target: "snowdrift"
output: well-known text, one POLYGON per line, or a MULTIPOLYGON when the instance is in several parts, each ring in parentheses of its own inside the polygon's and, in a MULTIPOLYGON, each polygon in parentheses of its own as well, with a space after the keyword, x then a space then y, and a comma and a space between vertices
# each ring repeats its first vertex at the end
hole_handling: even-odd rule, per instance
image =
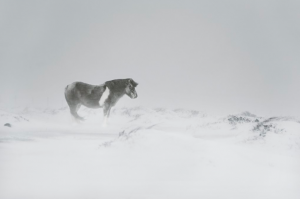
POLYGON ((86 120, 80 123, 73 122, 67 108, 55 109, 16 109, 8 111, 0 110, 0 198, 6 199, 19 198, 25 199, 44 198, 79 198, 222 198, 296 198, 300 198, 300 123, 296 118, 280 117, 263 118, 248 112, 230 115, 224 117, 210 116, 202 112, 191 110, 177 109, 173 110, 160 108, 154 109, 139 107, 133 108, 119 108, 112 110, 109 126, 105 128, 101 128, 102 116, 102 110, 96 110, 82 108, 79 112, 86 120), (9 122, 13 127, 3 126, 9 122))

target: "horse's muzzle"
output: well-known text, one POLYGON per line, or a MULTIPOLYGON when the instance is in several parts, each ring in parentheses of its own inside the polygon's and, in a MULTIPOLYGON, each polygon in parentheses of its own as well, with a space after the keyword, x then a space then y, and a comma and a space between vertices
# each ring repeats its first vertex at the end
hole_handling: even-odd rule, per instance
POLYGON ((133 99, 137 98, 138 97, 137 93, 131 93, 130 97, 133 99))

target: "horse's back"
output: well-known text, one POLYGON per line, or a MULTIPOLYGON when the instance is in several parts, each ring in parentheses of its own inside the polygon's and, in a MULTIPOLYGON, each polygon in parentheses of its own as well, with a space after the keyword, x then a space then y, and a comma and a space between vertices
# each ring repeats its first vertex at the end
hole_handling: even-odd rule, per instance
POLYGON ((91 93, 91 91, 97 86, 81 82, 74 82, 72 83, 68 85, 67 85, 65 93, 66 92, 78 92, 82 94, 82 95, 91 93))

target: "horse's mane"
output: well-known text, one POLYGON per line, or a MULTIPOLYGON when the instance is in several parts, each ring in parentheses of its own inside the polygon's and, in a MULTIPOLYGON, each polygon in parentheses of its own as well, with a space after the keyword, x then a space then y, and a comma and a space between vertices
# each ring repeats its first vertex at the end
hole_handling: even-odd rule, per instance
POLYGON ((130 78, 127 79, 118 79, 107 81, 106 80, 105 85, 110 89, 114 89, 123 88, 129 84, 130 83, 135 87, 139 84, 130 78))

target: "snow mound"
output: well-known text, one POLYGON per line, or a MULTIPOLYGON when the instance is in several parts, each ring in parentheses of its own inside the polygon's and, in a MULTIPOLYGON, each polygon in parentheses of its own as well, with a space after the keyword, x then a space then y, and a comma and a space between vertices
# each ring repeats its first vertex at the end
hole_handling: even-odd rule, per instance
POLYGON ((299 143, 300 122, 294 118, 286 117, 276 117, 266 118, 257 116, 247 111, 240 114, 230 115, 223 117, 210 116, 205 113, 196 110, 155 108, 154 109, 141 107, 125 108, 127 107, 113 109, 111 113, 110 126, 106 130, 101 127, 103 116, 101 109, 93 109, 83 108, 78 112, 84 116, 86 120, 79 124, 75 122, 70 115, 67 107, 56 109, 36 109, 28 108, 15 110, 11 113, 6 111, 0 111, 0 120, 3 125, 0 129, 3 132, 11 132, 8 134, 2 133, 0 139, 5 139, 6 134, 10 136, 12 131, 24 132, 30 132, 21 136, 23 138, 28 135, 31 140, 34 133, 36 137, 41 137, 46 134, 50 136, 57 135, 58 132, 73 133, 78 133, 82 134, 89 133, 114 132, 113 135, 119 135, 121 131, 125 135, 131 134, 132 129, 149 129, 163 131, 169 131, 191 135, 197 138, 208 139, 216 139, 225 138, 236 143, 252 143, 256 142, 260 144, 269 145, 269 140, 273 140, 271 145, 275 147, 299 149, 299 143), (14 127, 13 130, 3 126, 6 123, 10 123, 14 127), (282 140, 275 143, 276 139, 282 140))
POLYGON ((68 109, 64 107, 60 109, 37 109, 29 108, 6 111, 0 111, 0 120, 2 124, 8 122, 12 123, 12 128, 1 126, 0 131, 0 198, 10 199, 17 198, 29 199, 48 198, 66 199, 87 198, 179 198, 212 198, 216 199, 227 198, 238 199, 250 196, 257 199, 274 198, 281 198, 298 199, 300 182, 300 122, 294 118, 284 117, 276 117, 266 118, 257 116, 249 112, 224 116, 211 116, 199 111, 192 110, 136 107, 132 108, 117 108, 112 110, 108 128, 102 128, 101 124, 103 117, 102 110, 82 108, 78 112, 87 120, 77 124, 71 117, 68 109))

